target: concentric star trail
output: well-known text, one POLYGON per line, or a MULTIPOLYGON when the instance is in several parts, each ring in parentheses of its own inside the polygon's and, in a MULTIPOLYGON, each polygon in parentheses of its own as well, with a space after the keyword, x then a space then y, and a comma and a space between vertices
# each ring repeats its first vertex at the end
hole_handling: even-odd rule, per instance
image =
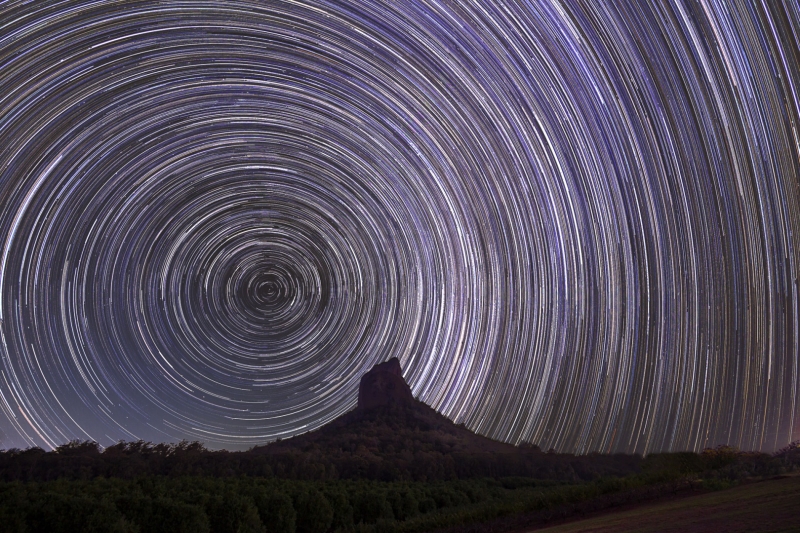
POLYGON ((238 449, 317 428, 354 407, 359 377, 375 364, 397 355, 415 395, 451 418, 493 438, 578 453, 693 449, 723 443, 768 451, 800 437, 800 97, 800 6, 797 2, 484 0, 480 1, 125 1, 0 2, 0 447, 55 446, 72 439, 168 441, 201 440, 211 447, 238 449))

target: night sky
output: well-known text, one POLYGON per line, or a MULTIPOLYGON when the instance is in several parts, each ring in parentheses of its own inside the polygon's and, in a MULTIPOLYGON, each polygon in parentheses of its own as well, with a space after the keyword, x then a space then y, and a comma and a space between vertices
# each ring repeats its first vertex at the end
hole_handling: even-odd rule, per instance
POLYGON ((795 1, 666 0, 661 2, 556 0, 212 1, 134 1, 0 2, 0 447, 56 446, 74 438, 99 442, 200 440, 212 448, 240 449, 318 428, 355 407, 359 377, 375 364, 397 355, 415 396, 476 432, 513 443, 530 442, 569 453, 695 450, 723 443, 768 452, 800 437, 800 5, 795 1))

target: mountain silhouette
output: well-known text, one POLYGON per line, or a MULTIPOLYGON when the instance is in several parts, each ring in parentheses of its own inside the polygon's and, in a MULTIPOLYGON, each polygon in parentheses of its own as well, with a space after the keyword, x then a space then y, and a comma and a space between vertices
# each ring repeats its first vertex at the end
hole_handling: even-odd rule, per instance
POLYGON ((45 481, 55 479, 89 479, 97 476, 131 478, 147 475, 205 475, 221 477, 242 475, 310 480, 337 480, 429 481, 489 477, 497 478, 526 477, 566 481, 586 480, 608 475, 626 475, 639 470, 641 457, 633 455, 600 455, 578 456, 541 451, 533 445, 516 446, 476 434, 461 424, 457 424, 414 397, 403 376, 399 360, 393 358, 372 368, 361 378, 357 407, 317 430, 243 451, 207 450, 201 443, 155 444, 143 441, 118 443, 101 450, 96 442, 73 441, 48 452, 38 448, 0 453, 0 481, 45 481))
POLYGON ((426 480, 464 478, 480 476, 527 476, 564 479, 588 479, 602 475, 622 475, 638 470, 639 457, 635 456, 578 456, 541 452, 535 445, 516 446, 476 434, 461 424, 457 424, 413 396, 410 388, 402 376, 402 371, 398 358, 393 358, 375 366, 362 376, 356 408, 317 430, 252 449, 253 453, 273 456, 272 464, 282 462, 295 471, 311 464, 317 465, 321 476, 331 475, 333 469, 336 477, 394 480, 399 479, 426 480))
POLYGON ((444 452, 480 453, 484 452, 517 453, 520 449, 515 446, 475 434, 462 425, 456 424, 426 404, 414 398, 410 388, 402 376, 401 365, 396 357, 375 366, 362 376, 359 388, 358 403, 355 409, 317 430, 265 446, 275 451, 295 448, 306 449, 312 443, 327 449, 352 449, 351 441, 365 444, 370 453, 388 454, 399 449, 419 448, 420 443, 431 443, 434 448, 444 452))

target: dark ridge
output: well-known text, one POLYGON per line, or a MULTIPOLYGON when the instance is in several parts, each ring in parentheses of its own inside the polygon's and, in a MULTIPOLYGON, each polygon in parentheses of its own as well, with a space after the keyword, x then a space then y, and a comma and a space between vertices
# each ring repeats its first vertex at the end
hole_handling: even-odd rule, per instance
POLYGON ((424 403, 414 398, 410 388, 403 378, 399 359, 393 358, 375 366, 361 378, 357 408, 317 430, 268 445, 254 448, 251 452, 276 457, 319 457, 324 464, 333 465, 339 477, 387 480, 438 480, 506 476, 532 476, 543 479, 580 480, 605 475, 625 475, 638 471, 641 457, 629 455, 606 455, 578 456, 550 452, 546 454, 533 445, 516 446, 476 434, 461 424, 456 424, 424 403))

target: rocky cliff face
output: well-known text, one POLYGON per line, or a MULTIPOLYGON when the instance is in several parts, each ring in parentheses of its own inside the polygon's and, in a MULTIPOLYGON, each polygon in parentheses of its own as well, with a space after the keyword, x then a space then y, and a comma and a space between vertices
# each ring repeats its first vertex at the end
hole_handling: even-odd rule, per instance
POLYGON ((362 411, 395 404, 411 404, 415 402, 409 386, 403 378, 400 364, 398 358, 393 358, 385 362, 377 365, 362 377, 359 387, 358 408, 362 411))

